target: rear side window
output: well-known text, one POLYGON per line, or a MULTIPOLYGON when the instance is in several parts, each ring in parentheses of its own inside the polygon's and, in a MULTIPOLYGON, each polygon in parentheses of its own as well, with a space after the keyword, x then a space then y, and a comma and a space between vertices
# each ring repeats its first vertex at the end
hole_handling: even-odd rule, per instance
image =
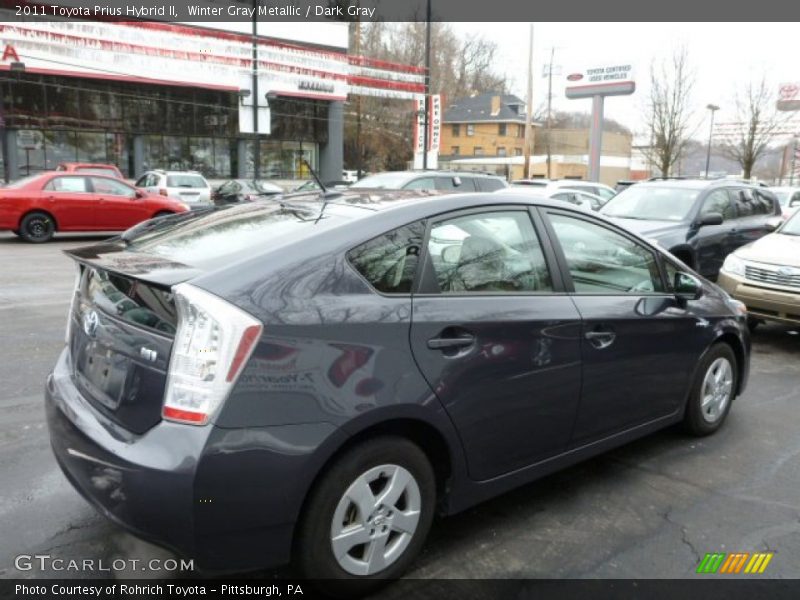
POLYGON ((738 218, 749 217, 755 214, 754 207, 752 196, 749 190, 742 189, 737 191, 733 191, 735 199, 737 214, 738 218))
POLYGON ((54 178, 46 185, 44 189, 52 191, 61 192, 83 193, 88 191, 86 179, 84 177, 68 176, 54 178))
POLYGON ((410 293, 419 260, 425 229, 425 221, 420 221, 402 227, 375 238, 347 252, 347 261, 378 291, 384 293, 410 293))
POLYGON ((778 214, 780 211, 775 207, 776 202, 770 195, 759 190, 755 190, 754 193, 756 203, 762 205, 763 214, 769 215, 778 214))

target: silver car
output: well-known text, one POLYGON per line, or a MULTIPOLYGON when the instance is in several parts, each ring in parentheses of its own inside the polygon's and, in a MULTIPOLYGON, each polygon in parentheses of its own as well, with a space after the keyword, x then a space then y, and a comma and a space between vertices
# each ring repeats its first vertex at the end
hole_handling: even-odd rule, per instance
POLYGON ((135 183, 136 187, 142 188, 151 193, 170 197, 184 202, 192 209, 202 208, 212 206, 211 193, 211 187, 207 180, 197 171, 176 171, 152 170, 144 173, 135 183))

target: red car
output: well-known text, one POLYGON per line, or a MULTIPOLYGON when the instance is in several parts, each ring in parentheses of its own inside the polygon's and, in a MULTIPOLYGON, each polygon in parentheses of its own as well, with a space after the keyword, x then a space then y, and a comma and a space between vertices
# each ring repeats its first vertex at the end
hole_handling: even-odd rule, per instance
POLYGON ((121 231, 149 218, 188 211, 189 207, 180 201, 163 196, 149 194, 115 178, 99 175, 84 175, 56 171, 44 173, 19 180, 0 190, 0 230, 11 230, 28 242, 45 242, 51 239, 55 232, 98 231, 121 231))
POLYGON ((124 178, 118 167, 112 164, 94 163, 62 162, 56 168, 57 171, 78 172, 88 175, 104 175, 123 180, 124 178))

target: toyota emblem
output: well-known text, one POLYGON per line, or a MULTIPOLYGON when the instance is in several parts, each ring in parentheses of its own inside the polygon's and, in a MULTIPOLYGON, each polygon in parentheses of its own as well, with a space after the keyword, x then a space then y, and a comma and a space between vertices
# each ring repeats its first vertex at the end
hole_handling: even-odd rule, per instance
POLYGON ((92 310, 87 312, 83 314, 83 328, 86 334, 91 337, 95 335, 97 328, 99 324, 99 317, 96 311, 92 310))

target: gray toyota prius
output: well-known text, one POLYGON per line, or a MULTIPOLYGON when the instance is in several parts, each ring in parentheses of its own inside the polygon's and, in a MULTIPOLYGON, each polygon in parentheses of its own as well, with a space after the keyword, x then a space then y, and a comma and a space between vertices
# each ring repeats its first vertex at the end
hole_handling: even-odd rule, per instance
POLYGON ((300 576, 333 581, 341 592, 363 592, 406 571, 423 545, 435 514, 450 515, 512 488, 678 422, 695 436, 716 432, 747 382, 750 345, 743 305, 657 246, 594 213, 534 195, 479 194, 427 197, 401 192, 353 192, 330 198, 284 198, 151 220, 103 243, 67 252, 78 266, 64 350, 46 384, 46 406, 53 451, 67 478, 100 512, 137 535, 170 548, 209 571, 241 571, 293 563, 300 576))

